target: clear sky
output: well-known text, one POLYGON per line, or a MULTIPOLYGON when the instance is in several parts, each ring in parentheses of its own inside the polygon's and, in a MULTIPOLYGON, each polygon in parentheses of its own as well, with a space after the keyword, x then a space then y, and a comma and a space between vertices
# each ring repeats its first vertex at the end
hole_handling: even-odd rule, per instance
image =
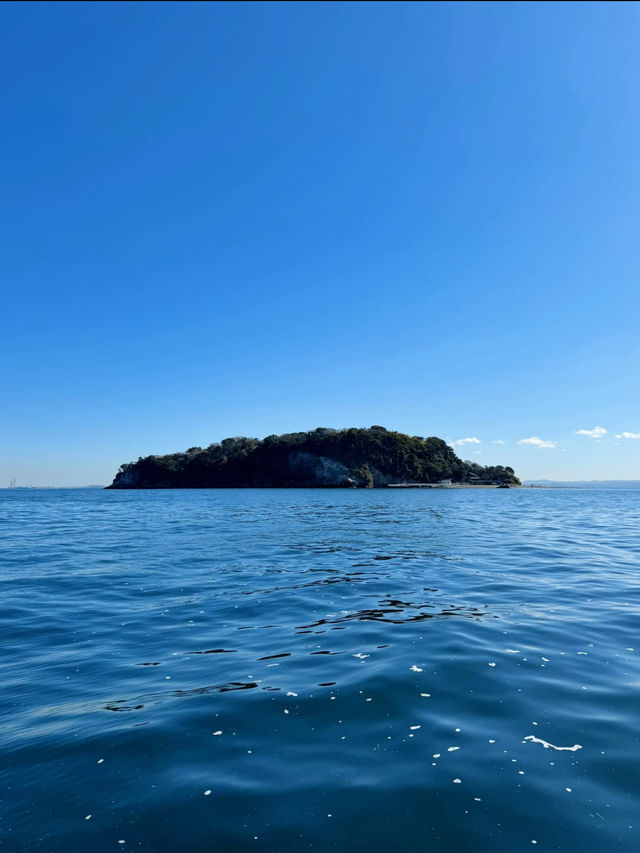
POLYGON ((142 455, 180 450, 227 437, 370 424, 457 441, 461 456, 486 464, 511 464, 521 476, 571 479, 640 478, 640 6, 636 4, 204 3, 4 3, 0 8, 1 212, 0 485, 109 483, 119 464, 142 455))

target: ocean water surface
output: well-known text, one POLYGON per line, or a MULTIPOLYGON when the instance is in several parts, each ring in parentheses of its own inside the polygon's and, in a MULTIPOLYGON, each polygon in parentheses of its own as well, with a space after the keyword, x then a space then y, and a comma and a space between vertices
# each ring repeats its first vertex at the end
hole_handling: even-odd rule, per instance
POLYGON ((227 490, 106 492, 98 490, 0 491, 0 848, 9 851, 373 851, 637 851, 640 843, 640 490, 227 490))

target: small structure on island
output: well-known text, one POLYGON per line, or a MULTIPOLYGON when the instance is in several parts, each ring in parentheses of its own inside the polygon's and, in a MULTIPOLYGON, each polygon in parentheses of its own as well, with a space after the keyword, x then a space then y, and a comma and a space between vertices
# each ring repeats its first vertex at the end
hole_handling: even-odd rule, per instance
POLYGON ((440 481, 439 480, 439 485, 444 486, 451 486, 452 484, 452 480, 453 479, 449 478, 448 479, 444 479, 440 481))

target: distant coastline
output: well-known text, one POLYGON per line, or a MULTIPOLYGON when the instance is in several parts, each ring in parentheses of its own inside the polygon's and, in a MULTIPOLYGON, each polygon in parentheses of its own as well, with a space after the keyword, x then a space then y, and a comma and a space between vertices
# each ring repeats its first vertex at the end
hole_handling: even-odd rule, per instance
POLYGON ((91 484, 87 485, 62 486, 50 485, 18 485, 0 486, 0 490, 13 491, 48 490, 65 489, 87 490, 88 489, 101 490, 105 488, 104 484, 91 484))
POLYGON ((604 489, 640 489, 640 480, 595 480, 573 481, 561 481, 543 479, 539 480, 525 480, 521 483, 523 487, 549 488, 560 488, 595 489, 599 488, 604 489))

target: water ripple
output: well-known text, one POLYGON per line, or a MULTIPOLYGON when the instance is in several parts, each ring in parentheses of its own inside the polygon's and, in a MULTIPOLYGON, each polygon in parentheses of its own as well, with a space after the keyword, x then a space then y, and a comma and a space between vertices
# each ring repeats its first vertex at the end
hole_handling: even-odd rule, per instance
POLYGON ((0 842, 7 850, 44 851, 138 849, 153 851, 221 849, 226 851, 391 850, 480 851, 546 849, 567 853, 633 851, 638 847, 640 776, 636 759, 640 662, 637 622, 640 603, 640 491, 265 491, 114 492, 61 490, 46 492, 0 491, 2 683, 0 842))

